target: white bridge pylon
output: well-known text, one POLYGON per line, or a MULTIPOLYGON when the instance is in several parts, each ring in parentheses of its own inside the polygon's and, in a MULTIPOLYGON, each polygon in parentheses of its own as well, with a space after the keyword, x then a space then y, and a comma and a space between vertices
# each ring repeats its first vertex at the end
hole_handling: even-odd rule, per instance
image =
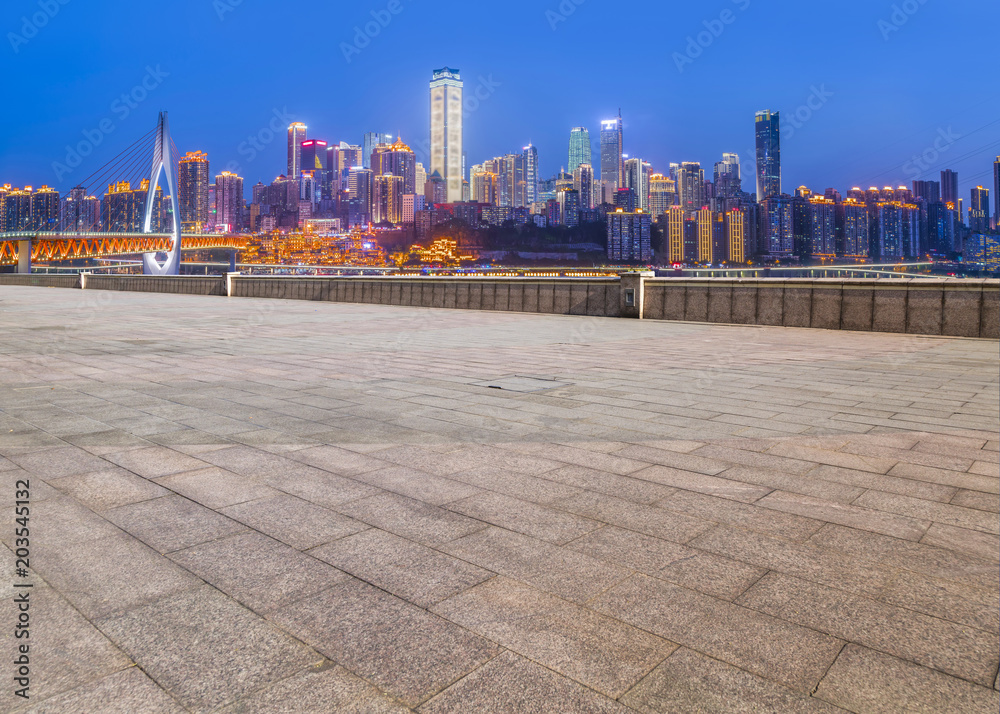
POLYGON ((178 275, 181 259, 181 239, 179 205, 177 187, 178 158, 169 131, 169 124, 166 112, 160 112, 158 120, 148 192, 146 201, 143 233, 152 233, 152 220, 157 186, 162 172, 165 184, 164 189, 168 192, 173 218, 173 245, 165 262, 159 263, 156 252, 143 254, 143 273, 149 275, 178 275))

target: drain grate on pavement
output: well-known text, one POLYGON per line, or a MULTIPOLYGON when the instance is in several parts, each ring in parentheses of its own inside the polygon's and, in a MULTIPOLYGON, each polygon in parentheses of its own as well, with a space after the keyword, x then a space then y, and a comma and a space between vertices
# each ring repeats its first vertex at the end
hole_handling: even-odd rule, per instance
POLYGON ((559 381, 554 379, 535 377, 512 375, 489 381, 472 383, 476 386, 481 386, 490 388, 523 393, 536 392, 571 386, 571 383, 559 381))

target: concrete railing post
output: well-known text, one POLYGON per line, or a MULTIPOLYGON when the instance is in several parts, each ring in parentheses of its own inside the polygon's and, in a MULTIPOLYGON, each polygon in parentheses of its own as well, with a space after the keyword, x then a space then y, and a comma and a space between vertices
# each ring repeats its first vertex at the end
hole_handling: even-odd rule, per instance
POLYGON ((88 272, 80 272, 80 288, 85 290, 87 287, 87 280, 90 273, 88 272))
POLYGON ((18 262, 17 273, 22 274, 31 274, 31 263, 32 241, 29 239, 18 241, 18 262))
POLYGON ((233 297, 234 284, 233 277, 242 274, 238 272, 227 272, 225 277, 226 291, 226 297, 233 297))
POLYGON ((655 273, 651 271, 635 271, 623 273, 620 277, 620 317, 643 319, 644 285, 646 279, 654 277, 655 273))

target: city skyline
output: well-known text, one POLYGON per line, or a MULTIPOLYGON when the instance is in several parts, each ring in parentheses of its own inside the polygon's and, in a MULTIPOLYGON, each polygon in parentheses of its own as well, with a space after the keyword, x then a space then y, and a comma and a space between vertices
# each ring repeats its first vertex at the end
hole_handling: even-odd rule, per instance
MULTIPOLYGON (((181 47, 216 44, 231 51, 208 84, 189 59, 156 39, 147 48, 125 33, 119 40, 131 59, 101 64, 108 52, 77 33, 102 19, 116 3, 86 15, 68 4, 27 42, 9 50, 14 58, 32 62, 31 83, 15 72, 10 87, 32 107, 31 123, 10 115, 0 118, 0 172, 10 183, 54 186, 65 194, 77 178, 115 154, 161 107, 170 109, 180 151, 205 150, 215 168, 238 172, 248 185, 271 181, 284 168, 284 129, 294 120, 307 124, 313 137, 356 144, 366 132, 383 131, 402 136, 428 167, 421 148, 430 132, 425 82, 430 67, 459 66, 465 83, 465 166, 533 144, 539 149, 539 176, 550 176, 566 164, 570 128, 585 125, 594 139, 603 120, 623 110, 626 154, 646 160, 661 172, 671 162, 696 161, 709 168, 726 151, 751 160, 754 137, 744 117, 767 107, 783 118, 783 187, 898 185, 916 179, 934 179, 944 167, 958 171, 963 197, 977 184, 991 185, 992 171, 975 163, 979 155, 991 159, 1000 140, 1000 99, 984 95, 965 73, 920 67, 922 81, 947 84, 952 99, 939 109, 908 86, 888 84, 870 67, 912 62, 926 53, 929 39, 988 40, 987 22, 964 23, 954 9, 925 5, 899 26, 892 24, 892 8, 851 2, 834 13, 812 8, 784 18, 756 11, 747 0, 719 5, 732 13, 728 24, 706 8, 677 8, 672 13, 662 52, 650 56, 639 75, 655 77, 654 82, 607 71, 592 72, 582 84, 534 82, 525 70, 543 71, 602 26, 602 15, 616 10, 624 21, 653 18, 663 10, 651 3, 633 3, 626 9, 591 0, 560 20, 549 15, 553 10, 515 1, 511 18, 497 19, 491 30, 516 22, 539 50, 531 61, 481 55, 479 43, 459 36, 446 51, 404 43, 427 32, 432 20, 405 5, 374 37, 354 37, 382 9, 316 10, 320 17, 337 21, 330 45, 358 45, 358 54, 303 52, 317 64, 303 79, 282 72, 279 81, 266 81, 271 72, 244 74, 255 45, 240 38, 261 18, 252 6, 230 3, 221 15, 210 3, 179 3, 178 8, 204 20, 205 27, 184 34, 181 47), (78 168, 58 179, 52 165, 66 160, 66 145, 84 140, 84 131, 95 132, 105 117, 115 126, 78 168), (745 57, 757 41, 769 41, 780 53, 797 58, 771 73, 746 70, 745 57), (840 38, 852 38, 852 57, 836 67, 821 61, 840 38), (66 82, 62 67, 74 59, 99 68, 66 82), (822 35, 794 31, 821 20, 830 26, 822 35), (315 92, 317 78, 351 91, 315 92), (269 132, 276 137, 256 148, 245 140, 269 132), (143 101, 119 101, 136 86, 143 101)), ((460 20, 445 12, 433 14, 442 32, 486 21, 478 11, 460 20)), ((122 4, 112 28, 146 21, 150 11, 122 4)), ((995 3, 965 3, 984 20, 998 13, 995 3)), ((279 15, 272 26, 276 33, 298 26, 279 15)), ((16 9, 28 13, 35 5, 22 2, 16 9)))

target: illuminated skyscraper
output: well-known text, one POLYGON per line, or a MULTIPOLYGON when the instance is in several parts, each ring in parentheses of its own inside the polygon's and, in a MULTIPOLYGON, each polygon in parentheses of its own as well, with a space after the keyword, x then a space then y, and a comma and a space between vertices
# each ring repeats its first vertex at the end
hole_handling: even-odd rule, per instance
POLYGON ((649 212, 649 178, 651 174, 651 165, 639 158, 629 158, 624 161, 623 187, 630 188, 635 192, 638 208, 644 211, 649 212))
POLYGON ((742 191, 739 157, 736 153, 723 153, 723 161, 715 163, 714 171, 715 197, 721 199, 737 199, 742 191))
POLYGON ((349 201, 349 225, 353 227, 368 223, 371 219, 371 212, 373 189, 373 175, 372 170, 357 166, 349 169, 348 181, 349 201))
POLYGON ((445 182, 447 202, 458 202, 462 201, 463 185, 463 85, 459 71, 445 67, 434 71, 430 84, 431 132, 431 174, 437 173, 445 182))
POLYGON ((868 207, 863 201, 850 197, 843 202, 843 253, 846 257, 861 258, 866 258, 869 254, 870 226, 868 207))
POLYGON ((794 246, 792 199, 786 195, 774 195, 764 200, 761 205, 762 220, 764 224, 763 231, 764 251, 772 257, 787 257, 792 255, 794 246))
POLYGON ((569 155, 568 172, 572 174, 580 164, 585 164, 592 165, 592 151, 589 132, 587 128, 583 127, 576 127, 571 130, 569 145, 569 155))
POLYGON ((725 217, 726 240, 728 245, 728 258, 729 262, 741 264, 746 262, 751 253, 747 244, 746 215, 742 209, 734 208, 726 212, 725 217))
POLYGON ((781 195, 780 144, 780 125, 779 112, 764 111, 756 112, 755 121, 756 155, 756 181, 757 201, 761 202, 769 197, 781 195))
POLYGON ((243 213, 243 178, 232 172, 224 171, 216 177, 215 203, 216 213, 215 222, 217 231, 219 227, 228 232, 237 232, 243 230, 244 226, 243 213))
POLYGON ((416 192, 416 163, 414 151, 399 138, 394 144, 383 143, 376 145, 371 154, 371 169, 376 176, 383 175, 392 175, 402 177, 404 184, 403 190, 404 194, 412 194, 416 192))
POLYGON ((603 121, 600 138, 601 152, 601 180, 605 191, 613 196, 619 188, 623 187, 624 160, 623 153, 623 124, 620 112, 617 118, 603 121))
POLYGON ((307 126, 301 122, 296 122, 289 125, 288 130, 287 157, 287 171, 286 176, 293 179, 297 179, 302 166, 301 157, 301 143, 307 139, 307 126))
POLYGON ((404 181, 403 177, 390 174, 374 176, 373 181, 372 210, 372 223, 378 223, 387 222, 395 224, 402 222, 403 214, 403 207, 402 202, 404 181))
POLYGON ((997 156, 993 166, 994 166, 994 212, 993 216, 994 224, 994 228, 1000 231, 1000 156, 997 156))
POLYGON ((676 190, 675 181, 661 174, 653 174, 650 178, 650 202, 649 211, 655 220, 659 220, 660 217, 668 211, 670 207, 676 203, 676 190))
POLYGON ((951 204, 951 208, 959 212, 959 218, 961 221, 961 200, 959 196, 958 185, 958 173, 951 170, 944 170, 940 172, 941 184, 941 201, 946 204, 951 204))
POLYGON ((704 194, 704 172, 698 162, 683 162, 676 170, 677 191, 680 205, 684 210, 690 213, 696 212, 706 205, 704 194))
MULTIPOLYGON (((61 210, 61 230, 65 232, 85 232, 100 229, 100 201, 94 196, 88 196, 84 187, 78 186, 72 189, 62 201, 61 210)), ((154 221, 158 218, 154 216, 154 221)))
POLYGON ((608 213, 607 254, 608 259, 614 262, 625 261, 649 262, 652 258, 652 250, 650 241, 651 229, 651 218, 649 214, 640 212, 626 212, 622 207, 612 213, 608 213))
POLYGON ((593 169, 589 163, 580 163, 573 173, 574 180, 573 187, 579 194, 579 203, 581 209, 589 209, 594 207, 593 180, 593 169))
POLYGON ((989 190, 980 186, 971 189, 971 199, 969 211, 969 227, 975 233, 986 233, 990 228, 990 219, 989 190))
MULTIPOLYGON (((424 189, 427 178, 427 173, 422 163, 418 162, 415 165, 415 194, 424 195, 424 189)), ((417 210, 423 210, 422 208, 417 210)))
POLYGON ((668 220, 668 228, 666 237, 668 248, 668 258, 669 262, 677 264, 684 262, 684 230, 685 212, 683 208, 678 205, 673 205, 667 210, 668 220))
POLYGON ((537 201, 538 197, 538 155, 537 148, 530 144, 523 149, 525 192, 525 205, 529 206, 537 201))
POLYGON ((373 169, 373 155, 379 145, 386 145, 392 142, 392 135, 384 133, 368 132, 363 136, 363 147, 362 164, 364 168, 373 169))
POLYGON ((204 231, 208 225, 210 216, 209 193, 209 163, 206 153, 199 151, 189 152, 180 160, 179 167, 178 194, 181 230, 186 233, 198 233, 204 231))

